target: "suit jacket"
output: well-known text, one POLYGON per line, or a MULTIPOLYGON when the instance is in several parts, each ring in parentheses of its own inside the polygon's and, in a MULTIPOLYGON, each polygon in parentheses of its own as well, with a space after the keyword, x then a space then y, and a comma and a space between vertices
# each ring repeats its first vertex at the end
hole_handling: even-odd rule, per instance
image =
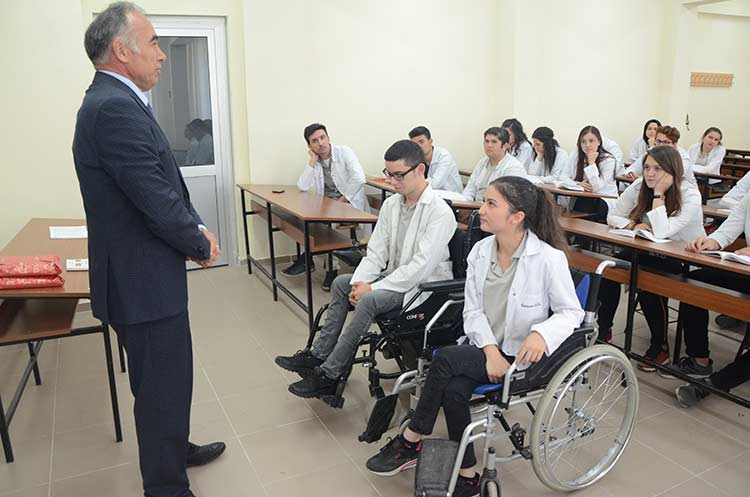
POLYGON ((106 323, 134 324, 158 320, 187 311, 187 281, 185 265, 186 255, 203 261, 210 256, 210 244, 198 227, 202 221, 190 202, 189 195, 165 135, 149 110, 135 93, 123 83, 106 74, 97 72, 78 112, 73 145, 73 155, 86 215, 88 230, 89 273, 92 311, 95 317, 106 323))

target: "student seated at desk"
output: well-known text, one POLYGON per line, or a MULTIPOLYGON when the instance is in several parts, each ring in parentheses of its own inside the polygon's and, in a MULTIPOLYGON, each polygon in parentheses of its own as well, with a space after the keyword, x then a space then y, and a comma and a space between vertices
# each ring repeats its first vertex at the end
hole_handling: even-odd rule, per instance
MULTIPOLYGON (((487 190, 480 212, 481 228, 492 235, 478 242, 469 254, 463 315, 465 335, 458 345, 441 348, 431 363, 418 405, 404 433, 391 441, 365 463, 369 471, 382 476, 391 476, 416 465, 421 448, 421 440, 432 433, 440 407, 444 411, 450 439, 458 442, 471 419, 469 404, 473 389, 480 384, 499 383, 514 360, 523 365, 537 362, 553 352, 580 325, 584 314, 577 298, 565 253, 566 242, 557 220, 557 210, 546 193, 524 178, 504 177, 493 181, 487 190)), ((479 496, 478 479, 474 467, 477 461, 471 444, 465 452, 454 496, 479 496)))
MULTIPOLYGON (((303 134, 307 143, 309 159, 307 164, 299 178, 297 186, 302 191, 307 191, 314 188, 317 193, 338 201, 350 203, 353 207, 368 212, 369 208, 365 193, 366 175, 356 155, 350 147, 331 144, 325 125, 318 123, 313 123, 305 128, 303 134)), ((303 253, 294 263, 281 272, 288 276, 299 276, 305 274, 306 258, 303 253)), ((322 287, 327 292, 338 271, 333 268, 328 268, 322 287)), ((310 270, 314 271, 315 267, 313 261, 310 270)))
POLYGON ((660 121, 656 119, 649 119, 644 125, 642 136, 634 143, 631 149, 629 157, 629 163, 631 164, 635 162, 651 148, 656 145, 656 131, 661 125, 660 121))
POLYGON ((721 198, 719 203, 721 208, 732 208, 739 204, 739 203, 750 191, 750 173, 747 173, 738 181, 730 191, 721 198))
MULTIPOLYGON (((601 139, 602 147, 614 157, 616 165, 615 168, 615 175, 619 175, 624 174, 624 156, 621 147, 613 140, 601 134, 601 139)), ((578 160, 578 147, 576 146, 571 151, 568 157, 569 164, 568 168, 572 175, 575 175, 576 167, 578 160)))
MULTIPOLYGON (((708 377, 712 372, 712 361, 709 356, 708 329, 709 311, 692 305, 680 304, 680 311, 682 318, 687 356, 681 358, 678 364, 679 370, 694 377, 708 377)), ((705 250, 722 250, 736 240, 743 233, 750 233, 750 196, 746 196, 732 211, 730 215, 719 228, 707 237, 703 236, 692 239, 686 248, 691 251, 699 252, 705 250)), ((713 268, 705 268, 689 272, 689 278, 750 295, 750 280, 748 276, 713 268)), ((745 377, 738 382, 733 381, 734 374, 722 374, 710 377, 718 380, 713 384, 719 388, 727 390, 747 380, 750 366, 750 358, 745 357, 745 377)), ((750 255, 750 247, 744 247, 735 252, 740 255, 750 255)))
POLYGON ((546 182, 550 182, 558 180, 573 179, 568 170, 568 159, 567 154, 559 145, 554 136, 554 131, 547 127, 539 127, 533 132, 532 137, 535 158, 528 169, 528 174, 541 179, 546 182))
MULTIPOLYGON (((684 175, 685 179, 691 184, 697 187, 697 183, 693 171, 693 167, 688 154, 685 150, 678 146, 680 137, 680 133, 678 129, 671 126, 666 125, 658 128, 656 138, 656 145, 667 145, 676 149, 682 158, 684 175)), ((642 175, 643 171, 643 161, 646 155, 644 154, 626 168, 622 174, 630 178, 636 178, 642 175)))
MULTIPOLYGON (((713 127, 709 127, 704 133, 700 142, 694 144, 688 149, 688 153, 694 172, 700 173, 721 174, 721 165, 726 154, 726 149, 721 143, 723 136, 719 128, 713 127)), ((721 183, 721 179, 709 179, 709 184, 714 185, 721 183)))
POLYGON ((335 394, 341 376, 352 359, 359 341, 369 330, 375 316, 403 307, 416 293, 418 285, 424 282, 452 279, 453 275, 448 246, 457 226, 453 212, 446 202, 437 196, 427 182, 425 176, 426 161, 420 146, 408 140, 402 140, 393 144, 386 152, 384 174, 397 193, 387 198, 380 209, 378 220, 367 247, 367 253, 352 275, 339 275, 331 286, 331 299, 324 324, 311 348, 301 351, 291 356, 280 356, 274 361, 284 369, 299 373, 304 379, 289 386, 289 391, 298 397, 309 398, 335 394), (347 328, 341 333, 351 304, 355 307, 347 328))
MULTIPOLYGON (((577 159, 574 165, 574 179, 588 192, 617 196, 618 191, 615 179, 616 159, 603 145, 601 134, 596 126, 586 126, 580 131, 577 142, 577 159)), ((594 214, 591 219, 595 221, 605 221, 609 207, 614 204, 614 199, 586 198, 577 198, 575 205, 576 211, 594 214)))
POLYGON ((430 131, 425 126, 417 126, 409 132, 409 138, 420 146, 425 156, 428 165, 427 176, 431 187, 436 190, 442 190, 460 193, 463 191, 463 184, 459 173, 457 164, 449 152, 445 149, 440 147, 434 146, 430 131))
POLYGON ((510 146, 509 153, 517 159, 527 170, 534 158, 534 153, 531 145, 520 121, 514 118, 504 120, 501 127, 507 130, 510 135, 510 146))
POLYGON ((463 196, 469 201, 482 202, 488 185, 497 178, 505 176, 514 176, 527 177, 526 169, 515 157, 508 153, 510 146, 510 133, 505 129, 494 126, 485 131, 483 144, 486 157, 480 160, 475 167, 463 192, 463 196))
MULTIPOLYGON (((658 238, 685 241, 692 240, 699 236, 705 236, 700 193, 684 179, 681 157, 674 148, 667 146, 657 146, 646 152, 644 176, 631 184, 621 195, 607 217, 607 223, 614 228, 643 229, 651 232, 658 238)), ((668 311, 666 298, 648 292, 638 291, 638 298, 651 333, 651 344, 644 357, 661 364, 669 364, 669 356, 667 336, 668 326, 668 311)), ((620 284, 603 278, 600 289, 601 306, 598 313, 598 321, 601 339, 611 340, 613 319, 620 300, 620 284)), ((679 261, 649 254, 641 254, 639 260, 641 265, 676 274, 682 272, 682 265, 679 261)), ((641 363, 637 366, 644 371, 655 371, 653 367, 641 363)), ((630 259, 631 252, 625 249, 618 257, 630 259)))

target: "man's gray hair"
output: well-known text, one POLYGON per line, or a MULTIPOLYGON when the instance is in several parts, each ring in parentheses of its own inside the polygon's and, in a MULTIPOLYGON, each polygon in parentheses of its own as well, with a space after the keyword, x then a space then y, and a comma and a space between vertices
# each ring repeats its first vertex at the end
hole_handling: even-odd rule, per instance
POLYGON ((119 40, 135 52, 139 53, 134 34, 130 26, 129 19, 130 14, 137 13, 145 15, 145 11, 133 3, 125 1, 112 3, 94 19, 87 29, 85 35, 84 44, 87 55, 94 65, 100 65, 108 62, 110 54, 110 48, 114 40, 119 40))

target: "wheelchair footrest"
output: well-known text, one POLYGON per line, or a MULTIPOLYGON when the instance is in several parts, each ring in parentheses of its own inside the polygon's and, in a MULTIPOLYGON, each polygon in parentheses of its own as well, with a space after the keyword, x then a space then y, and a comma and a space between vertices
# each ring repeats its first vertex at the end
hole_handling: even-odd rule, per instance
POLYGON ((422 448, 416 469, 415 482, 415 497, 446 497, 459 446, 458 442, 439 439, 425 439, 422 444, 422 448))
POLYGON ((381 439, 382 435, 387 431, 395 412, 398 400, 398 395, 389 395, 378 399, 375 403, 370 414, 365 431, 357 438, 361 442, 373 443, 381 439))
POLYGON ((331 407, 336 408, 343 408, 344 402, 345 399, 341 396, 337 395, 320 395, 319 399, 327 404, 331 407))

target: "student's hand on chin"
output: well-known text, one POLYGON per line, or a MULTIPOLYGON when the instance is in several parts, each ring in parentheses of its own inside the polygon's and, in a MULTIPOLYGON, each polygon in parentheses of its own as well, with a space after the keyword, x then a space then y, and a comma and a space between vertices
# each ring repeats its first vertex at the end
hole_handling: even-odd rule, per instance
POLYGON ((523 343, 516 356, 516 362, 523 364, 535 363, 544 357, 547 347, 544 338, 537 331, 532 331, 532 332, 523 343))

